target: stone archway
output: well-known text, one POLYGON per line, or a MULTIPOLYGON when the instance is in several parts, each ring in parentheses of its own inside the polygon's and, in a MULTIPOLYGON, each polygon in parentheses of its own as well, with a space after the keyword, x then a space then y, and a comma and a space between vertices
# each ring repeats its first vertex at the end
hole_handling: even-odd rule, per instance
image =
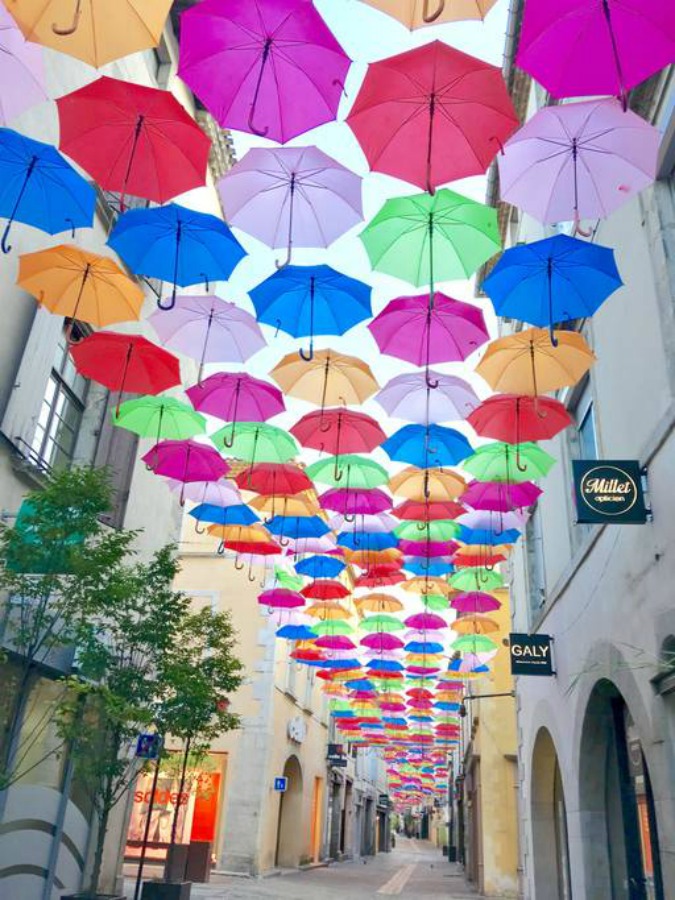
POLYGON ((283 774, 287 779, 287 790, 280 795, 276 855, 275 866, 282 868, 298 868, 304 850, 303 809, 303 779, 301 766, 296 756, 292 755, 287 760, 284 767, 283 774))
POLYGON ((531 812, 532 820, 534 879, 537 900, 568 900, 571 896, 569 858, 567 834, 567 819, 562 779, 555 746, 549 731, 542 727, 536 737, 532 758, 531 812))

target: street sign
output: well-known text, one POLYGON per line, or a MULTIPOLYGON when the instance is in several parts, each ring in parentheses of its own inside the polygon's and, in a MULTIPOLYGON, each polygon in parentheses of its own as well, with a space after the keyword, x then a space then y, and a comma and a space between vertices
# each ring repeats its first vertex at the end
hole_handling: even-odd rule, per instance
POLYGON ((286 792, 288 784, 288 778, 284 776, 279 776, 274 778, 274 790, 277 792, 286 792))
POLYGON ((139 734, 137 741, 135 756, 142 759, 153 760, 158 758, 161 746, 161 736, 156 733, 139 734))
POLYGON ((348 763, 347 757, 344 751, 344 744, 335 744, 329 743, 328 746, 326 759, 329 765, 337 767, 347 767, 348 763))
POLYGON ((549 635, 537 634, 530 635, 519 633, 512 633, 509 637, 511 666, 511 674, 518 675, 550 676, 554 674, 552 660, 552 639, 549 635))
POLYGON ((573 465, 573 473, 578 523, 633 524, 642 524, 646 522, 648 511, 645 505, 642 484, 642 468, 637 461, 574 460, 573 465))

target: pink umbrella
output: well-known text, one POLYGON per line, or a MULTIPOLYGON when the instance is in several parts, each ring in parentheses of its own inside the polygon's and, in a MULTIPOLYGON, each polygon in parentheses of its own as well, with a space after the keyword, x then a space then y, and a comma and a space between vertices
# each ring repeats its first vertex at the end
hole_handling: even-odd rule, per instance
POLYGON ((471 385, 457 376, 443 374, 429 370, 426 374, 422 372, 405 373, 395 377, 377 394, 375 399, 388 415, 419 424, 441 423, 452 421, 463 420, 480 402, 471 385))
POLYGON ((287 255, 284 265, 290 263, 293 247, 326 247, 363 219, 360 177, 314 146, 282 148, 253 148, 219 181, 218 188, 228 222, 273 248, 286 247, 287 255))
POLYGON ((547 223, 605 217, 655 180, 660 136, 658 130, 631 111, 625 111, 617 100, 604 99, 542 108, 506 143, 503 154, 498 155, 501 199, 521 208, 539 221, 547 223))
POLYGON ((511 484, 496 482, 486 482, 472 481, 461 498, 461 502, 476 509, 507 512, 533 505, 542 493, 541 489, 531 482, 524 482, 516 484, 511 484))
MULTIPOLYGON (((184 484, 190 482, 219 481, 229 470, 229 466, 215 449, 192 440, 165 440, 158 443, 149 450, 142 459, 154 473, 178 480, 184 484)), ((180 499, 182 505, 185 500, 185 493, 182 489, 180 499)))
POLYGON ((352 517, 358 515, 376 515, 392 508, 392 499, 380 489, 359 489, 333 488, 320 495, 319 500, 322 508, 338 512, 344 515, 352 517))
POLYGON ((448 624, 441 616, 426 612, 420 613, 410 616, 404 620, 405 625, 411 628, 422 630, 434 630, 448 628, 448 624))
POLYGON ((675 4, 661 0, 566 0, 563 8, 556 0, 528 0, 525 9, 516 65, 533 75, 555 98, 602 95, 626 96, 628 91, 665 66, 675 62, 675 4))
POLYGON ((392 634, 381 632, 375 632, 364 637, 360 640, 360 644, 371 649, 380 650, 393 650, 404 646, 403 641, 392 634))
POLYGON ((287 609, 301 607, 305 605, 305 598, 300 594, 294 591, 283 588, 274 588, 274 589, 263 591, 258 597, 258 604, 278 609, 287 609))
POLYGON ((501 606, 500 601, 490 594, 478 591, 459 593, 452 599, 450 604, 453 609, 460 613, 479 614, 498 610, 501 606))
POLYGON ((318 638, 314 642, 315 646, 327 649, 342 650, 350 650, 355 649, 355 644, 347 637, 343 635, 325 635, 318 638))
POLYGON ((175 493, 182 493, 185 499, 198 504, 205 503, 225 507, 242 503, 240 492, 234 483, 228 480, 216 481, 198 481, 185 484, 175 479, 168 479, 167 483, 171 491, 175 493))
POLYGON ((188 389, 186 393, 194 409, 232 423, 231 435, 229 439, 224 438, 225 447, 232 447, 237 421, 256 422, 263 422, 285 410, 284 398, 278 388, 267 382, 254 378, 246 373, 232 373, 218 372, 188 389))
POLYGON ((310 0, 203 0, 182 15, 179 75, 202 101, 222 127, 251 132, 284 143, 294 137, 335 118, 349 68, 350 61, 310 0))
POLYGON ((455 552, 459 545, 452 541, 421 541, 399 540, 399 548, 405 555, 415 557, 436 558, 449 556, 455 552))
POLYGON ((29 108, 48 99, 46 92, 42 48, 37 45, 26 41, 23 35, 5 6, 0 3, 0 83, 4 85, 0 98, 0 125, 4 126, 29 108))

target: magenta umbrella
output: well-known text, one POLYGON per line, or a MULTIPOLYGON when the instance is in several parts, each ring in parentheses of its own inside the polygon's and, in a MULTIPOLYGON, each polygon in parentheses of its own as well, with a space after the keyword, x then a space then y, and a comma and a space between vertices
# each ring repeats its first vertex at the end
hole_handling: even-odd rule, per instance
POLYGON ((375 399, 388 415, 418 424, 444 423, 450 421, 463 420, 480 402, 471 385, 457 376, 443 374, 429 370, 428 373, 420 372, 405 373, 395 377, 376 395, 375 399))
POLYGON ((470 482, 468 488, 461 497, 461 502, 475 509, 488 510, 499 512, 507 512, 528 507, 534 504, 542 493, 541 489, 531 482, 524 482, 516 484, 510 484, 498 482, 480 482, 475 480, 470 482))
POLYGON ((675 62, 675 4, 661 0, 566 0, 563 7, 558 0, 528 0, 525 9, 516 64, 532 75, 556 98, 613 94, 625 98, 628 91, 664 67, 675 62))
POLYGON ((375 515, 392 509, 392 499, 380 489, 359 489, 333 488, 320 495, 319 502, 323 509, 327 509, 351 517, 358 515, 375 515))
MULTIPOLYGON (((229 465, 214 448, 189 440, 165 440, 158 443, 149 450, 142 459, 154 473, 178 480, 184 484, 190 482, 219 481, 229 470, 229 465)), ((185 500, 185 495, 182 489, 180 499, 182 505, 185 500)))
POLYGON ((232 424, 231 434, 229 438, 222 438, 226 447, 231 447, 234 441, 236 422, 263 422, 285 410, 285 403, 280 390, 270 383, 254 378, 246 373, 231 373, 219 372, 187 389, 186 393, 195 410, 212 415, 232 424))
POLYGON ((48 99, 46 91, 42 48, 36 44, 27 42, 14 20, 4 5, 0 4, 0 83, 4 86, 0 96, 0 125, 4 126, 29 108, 48 99))
POLYGON ((501 603, 492 595, 484 592, 476 591, 457 594, 451 601, 450 606, 459 613, 470 614, 479 614, 496 611, 501 607, 501 603))
POLYGON ((316 639, 313 643, 318 647, 335 650, 350 650, 355 649, 356 645, 347 637, 343 635, 325 635, 316 639))
POLYGON ((436 558, 448 556, 452 554, 458 549, 459 545, 453 541, 423 541, 399 540, 399 547, 400 551, 407 556, 416 557, 436 558))
MULTIPOLYGON (((429 295, 403 297, 390 301, 368 326, 382 353, 428 368, 429 364, 462 361, 490 338, 481 312, 478 307, 451 298, 435 291, 433 305, 429 301, 429 295)), ((430 380, 430 387, 436 384, 430 380)))
POLYGON ((363 219, 361 190, 362 178, 314 146, 281 148, 253 148, 217 184, 228 223, 237 227, 273 248, 286 247, 287 255, 284 265, 290 263, 293 248, 326 247, 363 219))
POLYGON ((371 649, 386 651, 394 650, 398 648, 402 648, 404 644, 402 640, 391 633, 381 632, 375 632, 364 637, 360 640, 360 644, 371 649))
POLYGON ((441 617, 431 613, 425 612, 410 616, 404 620, 404 624, 409 627, 419 630, 435 630, 448 628, 446 621, 441 617))
POLYGON ((658 130, 631 111, 624 111, 620 102, 613 99, 603 99, 541 108, 506 144, 503 153, 498 156, 501 199, 520 208, 541 222, 548 223, 605 217, 655 180, 660 136, 658 130))
POLYGON ((283 588, 275 588, 270 590, 264 591, 258 596, 258 603, 272 608, 281 609, 287 609, 301 607, 305 605, 305 598, 300 594, 294 591, 283 588))
POLYGON ((181 16, 180 64, 178 74, 200 99, 222 127, 249 132, 284 143, 294 137, 335 118, 351 62, 310 0, 203 0, 181 16))

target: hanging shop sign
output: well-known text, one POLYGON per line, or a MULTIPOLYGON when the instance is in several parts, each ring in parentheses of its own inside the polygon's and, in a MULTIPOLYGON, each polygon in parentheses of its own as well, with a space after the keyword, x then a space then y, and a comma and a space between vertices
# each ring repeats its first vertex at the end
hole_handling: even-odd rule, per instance
POLYGON ((511 633, 509 637, 511 666, 511 674, 518 675, 550 676, 554 674, 552 659, 552 639, 549 635, 533 634, 511 633))
POLYGON ((347 757, 344 751, 344 744, 335 744, 329 743, 328 745, 326 758, 329 765, 337 767, 346 767, 348 763, 347 757))
POLYGON ((288 778, 284 776, 279 776, 274 778, 274 791, 282 793, 287 791, 288 783, 288 778))
POLYGON ((156 733, 147 733, 138 735, 135 754, 135 757, 149 760, 153 760, 158 758, 161 746, 161 736, 156 733))
POLYGON ((645 505, 642 483, 643 471, 638 461, 590 461, 578 460, 573 462, 573 470, 577 515, 577 522, 582 523, 626 523, 641 524, 647 521, 648 510, 645 505))

